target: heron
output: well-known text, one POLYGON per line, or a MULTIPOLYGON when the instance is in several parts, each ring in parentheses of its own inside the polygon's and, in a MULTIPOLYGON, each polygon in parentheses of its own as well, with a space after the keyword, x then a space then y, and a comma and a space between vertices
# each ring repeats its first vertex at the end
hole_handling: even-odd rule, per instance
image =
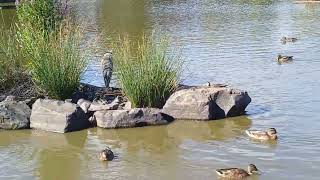
POLYGON ((108 88, 112 77, 113 69, 113 63, 112 52, 110 51, 106 53, 105 53, 101 61, 102 75, 103 73, 104 82, 106 87, 108 88))

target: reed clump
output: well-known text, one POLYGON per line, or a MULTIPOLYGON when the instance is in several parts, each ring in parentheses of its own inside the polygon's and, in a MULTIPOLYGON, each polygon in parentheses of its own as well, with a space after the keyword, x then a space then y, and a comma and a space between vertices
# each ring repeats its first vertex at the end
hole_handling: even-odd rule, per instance
POLYGON ((23 55, 22 57, 21 49, 19 43, 16 38, 16 32, 14 28, 13 27, 9 29, 4 29, 4 27, 0 27, 0 92, 2 95, 5 90, 10 89, 16 86, 21 83, 23 83, 30 80, 29 79, 28 73, 25 67, 25 61, 23 55))
POLYGON ((81 54, 80 48, 81 42, 81 32, 79 27, 67 13, 65 8, 63 8, 68 6, 56 0, 44 0, 30 1, 26 0, 21 3, 17 10, 18 22, 17 39, 26 62, 26 68, 30 73, 34 84, 40 92, 52 98, 59 99, 65 99, 70 97, 72 93, 76 90, 80 83, 80 77, 86 65, 86 61, 81 54))
POLYGON ((120 38, 119 42, 113 46, 114 52, 113 51, 116 74, 116 78, 118 83, 122 89, 123 92, 128 98, 134 107, 154 107, 161 108, 169 97, 177 88, 180 81, 180 77, 183 63, 179 57, 177 52, 169 52, 169 42, 167 37, 156 38, 152 35, 150 36, 144 35, 137 44, 127 37, 120 38))

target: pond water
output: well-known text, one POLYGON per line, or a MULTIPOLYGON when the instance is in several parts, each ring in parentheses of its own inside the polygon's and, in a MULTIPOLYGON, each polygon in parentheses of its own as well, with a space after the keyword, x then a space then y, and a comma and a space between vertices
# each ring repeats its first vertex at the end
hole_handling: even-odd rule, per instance
MULTIPOLYGON (((108 40, 115 38, 120 34, 126 33, 134 37, 139 37, 145 32, 160 32, 169 35, 173 41, 173 48, 179 46, 187 65, 184 77, 185 84, 202 84, 208 81, 227 84, 248 91, 253 100, 248 107, 248 116, 207 122, 178 121, 166 126, 113 130, 95 128, 63 135, 32 130, 14 131, 0 131, 0 179, 39 179, 43 180, 70 179, 173 179, 181 180, 190 179, 217 179, 214 169, 228 167, 245 167, 250 163, 254 163, 262 171, 262 175, 250 178, 263 180, 276 179, 319 179, 320 173, 320 95, 320 78, 320 3, 308 4, 297 4, 289 0, 164 0, 77 0, 75 11, 86 25, 87 42, 92 50, 90 57, 91 61, 82 81, 102 86, 102 78, 99 72, 99 59, 105 50, 108 40), (277 143, 263 143, 251 140, 243 133, 247 128, 264 129, 272 126, 278 130, 280 138, 277 143), (111 146, 118 157, 113 161, 108 163, 97 162, 97 152, 107 145, 111 146), (291 63, 279 65, 275 60, 278 54, 293 55, 295 60, 291 63), (296 43, 280 44, 281 36, 293 36, 299 39, 296 43)), ((5 20, 14 16, 14 10, 0 10, 5 20)))

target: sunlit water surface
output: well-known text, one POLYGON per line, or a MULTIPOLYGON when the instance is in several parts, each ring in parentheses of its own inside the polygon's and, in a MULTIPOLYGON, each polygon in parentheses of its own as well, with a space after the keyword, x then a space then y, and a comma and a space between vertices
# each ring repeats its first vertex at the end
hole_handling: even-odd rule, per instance
MULTIPOLYGON (((0 131, 0 179, 37 179, 46 180, 69 179, 175 179, 179 180, 192 179, 216 179, 214 169, 234 166, 245 168, 250 163, 255 163, 262 172, 261 176, 252 177, 252 179, 309 179, 319 179, 320 173, 320 95, 320 79, 320 5, 314 4, 307 5, 294 3, 293 1, 246 0, 149 0, 79 0, 75 5, 77 15, 86 26, 86 49, 90 49, 89 55, 90 63, 82 81, 101 86, 103 82, 99 69, 99 59, 108 46, 108 42, 122 34, 128 34, 132 37, 139 37, 144 33, 156 32, 169 35, 172 40, 172 49, 181 48, 182 57, 186 62, 187 68, 184 74, 184 84, 203 84, 208 81, 227 84, 248 91, 253 100, 247 110, 248 116, 223 120, 206 122, 178 121, 166 126, 113 130, 94 128, 64 135, 31 130, 15 131, 0 131), (243 132, 249 128, 265 129, 269 127, 277 128, 280 138, 277 143, 252 141, 243 132), (110 146, 118 157, 114 161, 107 163, 97 162, 97 152, 106 146, 110 146), (291 63, 280 65, 274 60, 278 54, 293 55, 295 60, 291 63), (293 36, 299 39, 296 43, 283 45, 279 40, 282 36, 293 36)), ((6 20, 14 16, 14 10, 1 10, 6 20)))

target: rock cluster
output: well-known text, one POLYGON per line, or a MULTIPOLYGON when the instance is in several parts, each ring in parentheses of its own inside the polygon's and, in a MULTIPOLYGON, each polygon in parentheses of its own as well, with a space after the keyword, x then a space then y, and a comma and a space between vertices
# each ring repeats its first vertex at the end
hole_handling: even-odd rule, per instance
POLYGON ((207 120, 211 120, 242 115, 251 100, 247 92, 229 88, 225 86, 197 86, 199 87, 184 86, 171 95, 162 109, 150 108, 132 108, 131 103, 122 96, 120 89, 101 88, 89 85, 84 85, 68 100, 63 101, 47 99, 39 99, 35 100, 31 99, 24 101, 17 101, 12 97, 8 96, 4 101, 0 102, 0 129, 14 129, 33 128, 48 131, 62 133, 70 132, 84 129, 95 126, 108 129, 113 128, 127 128, 167 124, 176 119, 207 120))

